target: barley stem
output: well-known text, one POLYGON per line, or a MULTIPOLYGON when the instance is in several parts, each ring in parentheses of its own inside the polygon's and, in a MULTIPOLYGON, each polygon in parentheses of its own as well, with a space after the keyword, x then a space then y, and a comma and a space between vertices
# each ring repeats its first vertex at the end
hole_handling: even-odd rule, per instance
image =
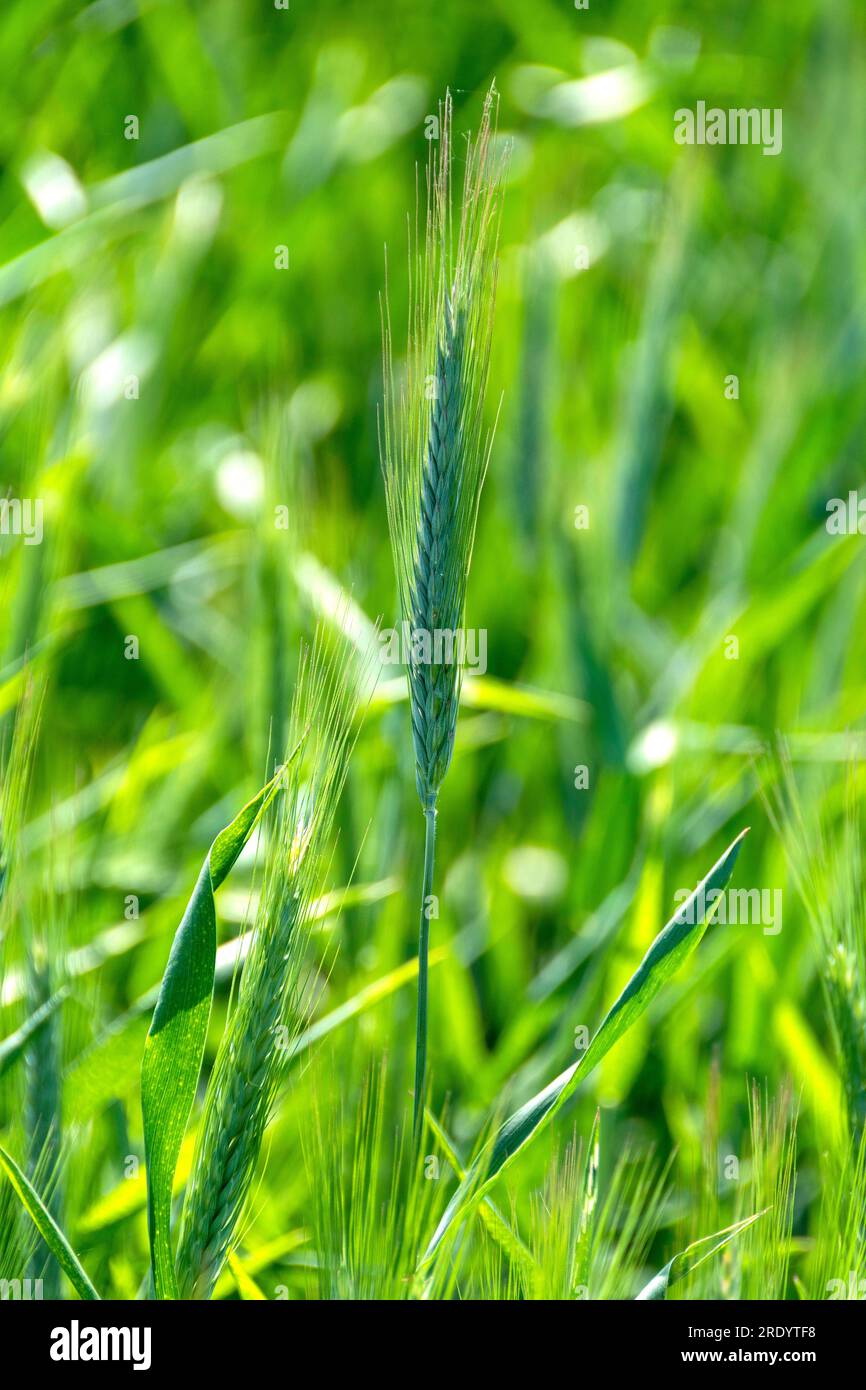
POLYGON ((437 811, 435 800, 424 808, 425 834, 424 865, 420 917, 418 961, 418 992, 417 1005, 413 1127, 416 1140, 419 1136, 424 1107, 426 1082, 428 980, 428 962, 430 906, 434 872, 436 824, 437 811))

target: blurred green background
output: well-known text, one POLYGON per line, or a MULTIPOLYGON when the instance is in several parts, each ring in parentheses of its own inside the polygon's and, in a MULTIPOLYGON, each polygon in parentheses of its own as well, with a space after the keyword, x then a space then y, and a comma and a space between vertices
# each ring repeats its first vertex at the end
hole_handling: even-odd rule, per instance
MULTIPOLYGON (((863 537, 828 535, 825 503, 861 485, 866 417, 864 11, 841 0, 752 5, 495 0, 427 5, 341 0, 56 3, 7 0, 0 18, 0 497, 44 500, 43 544, 0 535, 0 711, 7 740, 29 667, 46 694, 13 910, 59 934, 74 989, 63 1016, 67 1226, 83 1241, 89 1268, 134 1294, 146 1263, 140 1182, 123 1182, 127 1157, 142 1154, 137 1088, 146 1006, 204 852, 280 750, 300 640, 348 591, 359 642, 370 620, 397 621, 377 441, 385 251, 397 341, 406 317, 406 226, 428 150, 424 124, 450 87, 458 132, 477 126, 484 92, 497 81, 500 136, 511 139, 488 412, 503 398, 470 579, 467 625, 488 630, 488 675, 466 683, 455 760, 441 798, 434 947, 446 947, 430 978, 434 1095, 464 1148, 506 1084, 517 1103, 574 1059, 575 1028, 593 1028, 674 906, 745 824, 753 826, 736 871, 739 886, 783 890, 783 928, 715 927, 686 971, 584 1088, 568 1122, 585 1135, 599 1103, 607 1154, 629 1140, 700 1167, 708 1090, 718 1085, 719 1155, 743 1152, 749 1076, 774 1089, 789 1075, 802 1104, 796 1232, 808 1239, 820 1153, 838 1106, 839 1083, 823 1008, 817 949, 758 793, 762 747, 782 730, 810 801, 839 817, 846 761, 866 711, 863 537), (680 147, 673 141, 674 111, 697 104, 783 110, 783 152, 770 158, 757 146, 680 147)), ((328 964, 316 1010, 323 1016, 413 957, 422 841, 405 698, 393 670, 384 674, 353 760, 328 890, 356 885, 339 916, 325 908, 314 948, 328 964)), ((299 1154, 310 1079, 300 1067, 281 1109, 248 1240, 255 1246, 306 1226, 310 1195, 299 1154)), ((392 983, 344 1029, 354 1075, 383 1055, 409 1087, 415 990, 392 983)), ((221 940, 245 921, 251 862, 219 894, 221 940)), ((554 1135, 514 1171, 519 1203, 539 1183, 554 1135)), ((22 995, 13 929, 8 930, 4 1016, 12 1024, 22 995)), ((216 1043, 227 998, 224 980, 211 1031, 216 1043)))

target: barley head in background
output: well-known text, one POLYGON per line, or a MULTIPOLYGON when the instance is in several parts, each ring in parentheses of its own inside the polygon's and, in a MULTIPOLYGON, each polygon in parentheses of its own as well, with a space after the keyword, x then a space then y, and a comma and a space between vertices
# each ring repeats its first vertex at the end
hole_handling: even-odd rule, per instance
POLYGON ((365 678, 358 685, 337 653, 326 650, 321 634, 302 658, 290 722, 290 750, 302 741, 302 752, 286 769, 287 780, 269 840, 263 889, 253 935, 230 1016, 209 1081, 192 1174, 185 1201, 177 1264, 179 1289, 184 1297, 208 1298, 225 1263, 251 1185, 281 1076, 309 1007, 305 958, 306 928, 323 869, 323 857, 356 735, 359 694, 365 678))

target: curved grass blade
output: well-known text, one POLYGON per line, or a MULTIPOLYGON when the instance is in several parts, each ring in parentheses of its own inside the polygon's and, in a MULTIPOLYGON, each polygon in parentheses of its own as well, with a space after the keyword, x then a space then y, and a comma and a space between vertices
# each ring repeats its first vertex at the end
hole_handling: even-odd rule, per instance
MULTIPOLYGON (((83 1123, 115 1098, 126 1097, 141 1059, 146 1034, 159 991, 157 986, 138 997, 124 1014, 110 1022, 89 1046, 69 1063, 64 1076, 66 1097, 76 1120, 83 1123)), ((417 958, 362 989, 357 995, 310 1026, 291 1048, 292 1054, 311 1045, 314 1041, 382 999, 417 975, 417 958)), ((310 921, 322 921, 350 906, 377 902, 399 888, 397 879, 384 879, 377 883, 351 885, 325 894, 310 906, 310 921)), ((214 988, 231 984, 246 959, 252 940, 251 932, 225 941, 215 952, 214 988)), ((239 910, 233 919, 224 895, 221 905, 222 920, 246 920, 246 912, 239 910)), ((251 911, 256 895, 246 892, 237 894, 251 911)), ((430 968, 446 957, 444 948, 437 953, 431 953, 430 968)))
POLYGON ((214 893, 230 872, 260 817, 276 793, 285 771, 281 767, 271 781, 245 806, 233 822, 218 835, 211 846, 173 942, 145 1044, 141 1075, 141 1094, 148 1192, 148 1227, 156 1298, 177 1298, 177 1286, 171 1245, 170 1224, 173 1179, 200 1072, 212 1002, 216 949, 216 925, 214 893))
POLYGON ((589 1074, 631 1025, 641 1016, 662 987, 697 946, 718 905, 716 894, 722 891, 730 878, 746 829, 733 842, 677 913, 657 936, 629 982, 607 1014, 581 1058, 511 1116, 500 1129, 491 1145, 481 1151, 450 1201, 420 1263, 424 1266, 433 1256, 448 1228, 457 1216, 483 1196, 489 1186, 571 1095, 580 1080, 589 1074), (485 1163, 488 1170, 479 1185, 479 1171, 485 1163))
POLYGON ((68 987, 59 990, 35 1010, 16 1031, 0 1042, 0 1077, 11 1068, 61 1005, 69 993, 68 987))
MULTIPOLYGON (((533 1275, 537 1270, 537 1262, 532 1253, 488 1195, 482 1201, 479 1209, 482 1221, 493 1239, 508 1257, 523 1265, 533 1275)), ((425 1122, 442 1150, 447 1161, 461 1182, 466 1178, 467 1174, 453 1143, 441 1124, 426 1105, 424 1112, 425 1122)))
MULTIPOLYGON (((261 1289, 257 1276, 288 1258, 309 1242, 309 1233, 304 1227, 298 1227, 273 1240, 269 1241, 244 1255, 243 1266, 245 1273, 255 1279, 261 1289)), ((230 1260, 239 1258, 233 1254, 226 1264, 215 1286, 212 1297, 215 1301, 232 1298, 239 1289, 230 1265, 230 1260)))
POLYGON ((72 1247, 29 1180, 9 1154, 0 1146, 0 1164, 13 1189, 41 1235, 82 1300, 99 1300, 100 1296, 88 1277, 72 1247))
POLYGON ((241 1301, 266 1301, 266 1296, 258 1284, 234 1253, 230 1253, 227 1258, 227 1264, 234 1278, 241 1301))
MULTIPOLYGON (((385 975, 365 986, 342 1004, 314 1021, 293 1041, 287 1054, 292 1058, 305 1051, 345 1023, 362 1014, 416 978, 418 973, 418 957, 416 956, 394 968, 385 975)), ((448 947, 442 946, 434 949, 430 954, 428 962, 429 968, 433 969, 448 957, 448 947)))
POLYGON ((764 1215, 769 1208, 759 1211, 714 1234, 696 1240, 672 1258, 636 1296, 635 1301, 662 1301, 666 1299, 669 1287, 684 1278, 724 1248, 743 1231, 764 1215), (710 1249, 698 1254, 700 1250, 712 1242, 716 1242, 710 1249))

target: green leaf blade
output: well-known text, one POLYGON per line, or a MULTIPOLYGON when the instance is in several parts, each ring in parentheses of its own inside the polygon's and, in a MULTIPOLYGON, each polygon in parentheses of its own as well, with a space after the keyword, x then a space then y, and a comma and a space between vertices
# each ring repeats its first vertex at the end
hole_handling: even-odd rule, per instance
POLYGON ((691 1243, 686 1249, 676 1254, 644 1287, 635 1297, 635 1301, 665 1301, 670 1286, 689 1275, 707 1260, 716 1255, 740 1234, 763 1216, 769 1208, 744 1218, 721 1230, 691 1243), (712 1245, 708 1251, 703 1248, 708 1245, 712 1245))
POLYGON ((567 1100, 580 1080, 587 1076, 646 1009, 662 987, 698 945, 715 910, 718 899, 713 896, 712 906, 706 910, 708 898, 723 891, 731 876, 745 834, 743 830, 653 942, 631 979, 609 1010, 582 1057, 505 1121, 488 1151, 482 1151, 452 1197, 422 1258, 422 1266, 429 1262, 454 1219, 465 1208, 474 1204, 524 1147, 567 1100), (479 1184, 479 1167, 487 1162, 487 1172, 479 1184))
POLYGON ((173 941, 146 1041, 141 1072, 141 1092, 148 1193, 148 1226, 156 1297, 173 1299, 178 1297, 170 1231, 173 1180, 200 1073, 212 1003, 216 950, 216 921, 214 893, 232 869, 258 820, 277 791, 283 775, 282 768, 215 839, 209 851, 173 941))
POLYGON ((36 1009, 30 1017, 13 1033, 0 1042, 0 1076, 11 1069, 61 1006, 70 993, 68 987, 63 987, 36 1009))
POLYGON ((90 1280, 66 1237, 48 1210, 35 1188, 15 1161, 4 1149, 0 1146, 0 1165, 12 1187, 45 1242, 67 1276, 81 1299, 89 1301, 100 1301, 100 1295, 90 1280))

